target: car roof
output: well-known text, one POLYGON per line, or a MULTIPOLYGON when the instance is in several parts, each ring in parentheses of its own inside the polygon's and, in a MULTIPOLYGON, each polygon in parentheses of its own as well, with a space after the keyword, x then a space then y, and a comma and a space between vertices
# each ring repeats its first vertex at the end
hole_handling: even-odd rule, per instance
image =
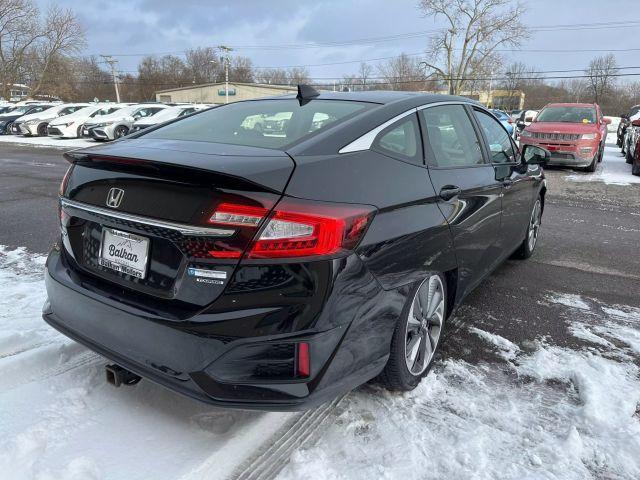
MULTIPOLYGON (((410 109, 413 106, 418 106, 431 103, 450 101, 465 101, 471 103, 479 103, 474 100, 464 97, 430 93, 403 91, 371 90, 370 91, 350 92, 329 92, 321 91, 319 95, 313 98, 311 101, 316 99, 323 100, 333 100, 356 101, 382 104, 383 105, 388 105, 396 103, 407 103, 410 109)), ((270 98, 277 99, 287 99, 296 98, 295 94, 288 94, 270 98)))

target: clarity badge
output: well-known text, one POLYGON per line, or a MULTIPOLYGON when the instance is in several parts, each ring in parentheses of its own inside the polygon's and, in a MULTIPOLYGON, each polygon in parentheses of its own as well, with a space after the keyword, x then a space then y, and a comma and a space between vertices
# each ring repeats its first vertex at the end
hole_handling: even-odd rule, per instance
POLYGON ((195 277, 196 282, 202 283, 222 285, 227 278, 227 272, 215 270, 201 269, 189 267, 187 271, 188 276, 195 277))

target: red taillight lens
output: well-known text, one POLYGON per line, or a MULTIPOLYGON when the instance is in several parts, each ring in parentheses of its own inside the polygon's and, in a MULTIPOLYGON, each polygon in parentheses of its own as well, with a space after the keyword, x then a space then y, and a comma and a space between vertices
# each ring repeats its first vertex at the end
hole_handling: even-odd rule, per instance
MULTIPOLYGON (((375 211, 374 207, 322 203, 288 198, 280 201, 270 216, 268 209, 259 207, 230 203, 220 203, 208 220, 210 224, 237 228, 236 236, 249 237, 253 240, 245 256, 254 259, 277 258, 286 258, 331 255, 354 249, 361 239, 375 211)), ((227 241, 221 240, 215 242, 216 249, 207 249, 209 255, 215 258, 238 259, 243 255, 242 242, 236 242, 231 238, 227 241)))
MULTIPOLYGON (((234 234, 230 237, 208 242, 206 246, 195 249, 210 257, 224 259, 237 259, 241 258, 245 250, 252 240, 270 209, 259 205, 248 205, 241 203, 223 202, 218 205, 206 221, 212 225, 234 230, 234 234)), ((270 208, 274 203, 267 204, 270 208)))
POLYGON ((331 255, 355 248, 361 239, 374 213, 374 207, 319 203, 290 199, 284 199, 279 203, 247 253, 247 258, 284 258, 331 255))
POLYGON ((59 195, 62 196, 64 195, 70 176, 71 173, 75 165, 71 164, 65 173, 61 182, 59 189, 59 195))

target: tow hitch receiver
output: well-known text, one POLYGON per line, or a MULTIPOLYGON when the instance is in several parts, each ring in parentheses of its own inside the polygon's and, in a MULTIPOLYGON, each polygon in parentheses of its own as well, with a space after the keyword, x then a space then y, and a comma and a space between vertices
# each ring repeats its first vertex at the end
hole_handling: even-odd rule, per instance
POLYGON ((120 387, 122 385, 134 385, 138 383, 141 379, 141 377, 115 364, 105 366, 106 381, 116 387, 120 387))

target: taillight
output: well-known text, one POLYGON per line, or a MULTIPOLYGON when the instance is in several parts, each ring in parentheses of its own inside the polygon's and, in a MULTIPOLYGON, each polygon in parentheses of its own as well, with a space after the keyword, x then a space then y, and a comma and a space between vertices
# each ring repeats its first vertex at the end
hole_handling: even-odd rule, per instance
POLYGON ((72 165, 70 165, 62 179, 59 189, 59 196, 63 196, 66 190, 67 185, 69 181, 70 175, 74 167, 73 163, 72 165))
POLYGON ((221 203, 216 209, 210 218, 209 223, 224 225, 247 227, 257 227, 268 212, 266 208, 226 203, 221 203))
MULTIPOLYGON (((332 255, 351 250, 357 246, 365 232, 375 211, 374 207, 324 203, 287 198, 279 202, 271 214, 264 208, 231 203, 221 203, 207 221, 212 224, 237 228, 236 234, 245 238, 250 235, 253 240, 244 256, 254 259, 303 257, 332 255)), ((243 251, 242 242, 234 244, 216 240, 216 248, 207 251, 213 258, 241 258, 243 251)))
POLYGON ((284 258, 332 255, 355 248, 364 234, 374 212, 374 207, 311 202, 293 199, 284 199, 278 204, 247 253, 247 258, 284 258))

